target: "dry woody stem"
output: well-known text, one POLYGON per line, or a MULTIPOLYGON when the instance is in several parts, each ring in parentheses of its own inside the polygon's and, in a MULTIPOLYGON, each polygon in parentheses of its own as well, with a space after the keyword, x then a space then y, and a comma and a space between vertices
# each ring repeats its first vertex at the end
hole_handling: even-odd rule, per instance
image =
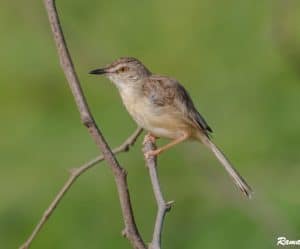
MULTIPOLYGON (((55 0, 44 0, 45 5, 54 39, 59 57, 62 69, 66 77, 79 112, 81 121, 85 125, 94 141, 99 148, 102 155, 86 163, 80 167, 72 169, 69 177, 42 216, 40 220, 27 240, 19 249, 26 249, 30 247, 31 243, 53 213, 65 195, 77 178, 100 161, 106 160, 113 173, 117 188, 125 227, 122 234, 129 240, 134 249, 161 249, 161 236, 166 212, 170 210, 171 202, 165 202, 161 192, 156 167, 156 157, 146 157, 147 164, 156 201, 157 201, 158 210, 152 240, 147 248, 139 232, 135 221, 130 198, 127 181, 127 174, 125 170, 116 159, 115 154, 126 151, 133 145, 138 137, 141 133, 143 129, 139 128, 123 143, 112 151, 106 141, 102 133, 96 123, 90 110, 83 92, 69 52, 60 23, 58 14, 56 9, 55 0)), ((148 152, 156 147, 154 143, 147 135, 144 144, 144 152, 148 152)))
POLYGON ((45 5, 54 39, 59 57, 61 66, 64 72, 76 103, 82 123, 87 127, 88 131, 96 144, 99 148, 110 167, 114 175, 120 201, 122 213, 124 221, 126 236, 131 243, 133 248, 140 249, 146 248, 145 244, 142 239, 137 228, 133 214, 127 181, 127 174, 124 168, 122 168, 108 145, 102 133, 98 127, 91 113, 82 89, 77 75, 68 49, 65 40, 54 0, 44 0, 45 5))
MULTIPOLYGON (((45 211, 40 220, 25 243, 19 249, 28 249, 34 239, 50 217, 53 213, 65 195, 69 190, 78 177, 94 166, 98 163, 104 160, 103 154, 93 159, 79 167, 71 169, 69 177, 55 197, 49 206, 45 211)), ((134 145, 137 139, 143 131, 142 128, 137 128, 135 132, 129 137, 119 146, 112 151, 115 155, 120 153, 129 151, 130 147, 134 145)))
POLYGON ((157 209, 158 207, 155 223, 152 239, 149 245, 149 249, 161 249, 161 240, 164 221, 166 213, 169 212, 174 201, 166 202, 163 197, 160 185, 157 170, 157 156, 146 156, 147 152, 155 150, 156 148, 155 144, 152 139, 148 136, 146 136, 144 142, 144 146, 143 150, 145 155, 146 164, 148 169, 154 194, 157 204, 157 209))

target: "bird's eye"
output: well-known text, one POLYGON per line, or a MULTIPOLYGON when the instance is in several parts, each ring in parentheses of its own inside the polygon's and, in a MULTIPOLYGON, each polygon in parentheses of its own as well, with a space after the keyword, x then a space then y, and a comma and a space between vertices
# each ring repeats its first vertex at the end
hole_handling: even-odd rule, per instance
POLYGON ((124 72, 128 71, 129 68, 127 67, 123 67, 119 69, 118 72, 124 72))

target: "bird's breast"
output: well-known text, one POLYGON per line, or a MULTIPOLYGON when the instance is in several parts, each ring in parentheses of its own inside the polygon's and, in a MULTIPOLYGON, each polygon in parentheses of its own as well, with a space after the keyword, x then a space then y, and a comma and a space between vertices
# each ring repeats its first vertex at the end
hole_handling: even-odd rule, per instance
POLYGON ((148 109, 147 104, 143 98, 136 93, 129 92, 125 90, 120 92, 124 104, 126 108, 129 113, 137 123, 140 126, 145 128, 148 118, 149 120, 148 114, 152 115, 149 112, 149 107, 148 109))
POLYGON ((138 125, 154 135, 158 137, 162 137, 166 138, 173 139, 180 137, 185 130, 189 128, 186 122, 185 123, 183 119, 179 112, 169 107, 162 107, 154 106, 152 102, 142 95, 141 96, 125 91, 121 91, 121 96, 124 104, 127 110, 138 125))

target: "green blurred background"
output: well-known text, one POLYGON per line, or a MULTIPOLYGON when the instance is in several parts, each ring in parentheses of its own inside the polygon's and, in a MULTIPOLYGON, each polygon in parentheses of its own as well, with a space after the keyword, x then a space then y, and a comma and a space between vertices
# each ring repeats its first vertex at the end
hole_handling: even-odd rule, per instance
MULTIPOLYGON (((163 236, 163 248, 182 249, 276 248, 277 236, 285 236, 289 239, 300 239, 300 200, 299 196, 300 156, 300 117, 299 113, 300 87, 300 1, 217 1, 205 0, 167 1, 81 1, 68 0, 57 2, 67 41, 84 90, 96 119, 111 146, 117 146, 135 129, 135 125, 125 110, 115 88, 105 79, 87 75, 88 71, 106 64, 121 56, 134 56, 140 59, 154 72, 176 77, 190 92, 198 108, 214 130, 214 141, 222 148, 253 187, 256 192, 251 202, 243 198, 219 164, 203 146, 195 143, 183 143, 159 157, 159 170, 163 191, 167 200, 176 200, 174 208, 167 218, 163 236)), ((0 160, 0 249, 16 248, 27 238, 45 209, 68 176, 68 170, 99 154, 97 148, 82 125, 60 66, 42 1, 29 0, 16 2, 1 1, 0 6, 0 51, 1 55, 0 92, 1 105, 0 142, 1 155, 0 160)), ((116 188, 110 169, 104 162, 80 177, 34 242, 31 248, 62 249, 131 248, 128 242, 119 235, 123 225, 116 188)), ((156 207, 141 150, 141 137, 131 152, 117 156, 129 173, 128 179, 137 223, 146 242, 150 241, 156 211, 156 207)))

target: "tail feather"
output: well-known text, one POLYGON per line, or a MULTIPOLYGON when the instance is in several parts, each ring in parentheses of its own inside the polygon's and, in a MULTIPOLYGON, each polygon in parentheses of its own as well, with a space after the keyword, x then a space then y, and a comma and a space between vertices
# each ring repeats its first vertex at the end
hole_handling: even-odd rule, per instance
POLYGON ((226 157, 218 147, 207 137, 203 135, 200 138, 201 142, 213 152, 216 157, 224 167, 225 169, 234 181, 234 182, 241 191, 250 199, 253 192, 251 188, 243 178, 232 165, 226 157))

